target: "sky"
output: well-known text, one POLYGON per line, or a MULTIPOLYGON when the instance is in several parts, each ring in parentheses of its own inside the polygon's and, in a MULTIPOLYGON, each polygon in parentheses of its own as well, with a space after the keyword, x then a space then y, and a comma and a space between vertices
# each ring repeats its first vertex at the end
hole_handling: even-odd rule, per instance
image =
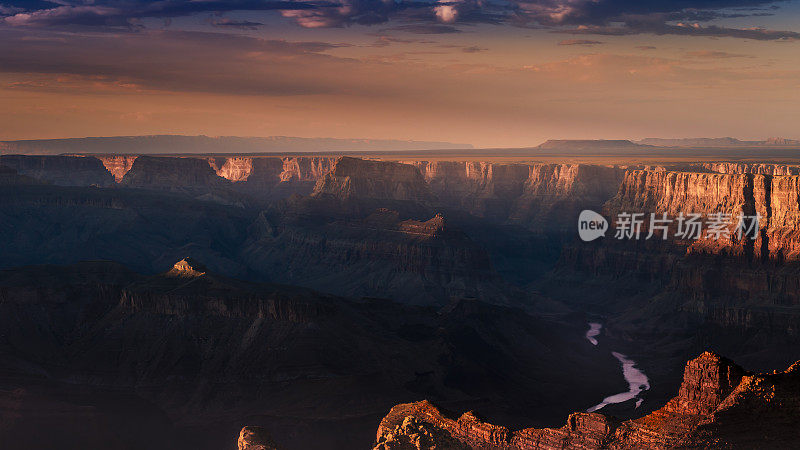
POLYGON ((516 147, 537 145, 547 139, 621 139, 734 136, 741 139, 800 138, 800 1, 710 0, 162 0, 153 2, 134 0, 0 0, 0 140, 129 135, 165 134, 403 139, 468 143, 480 147, 516 147))

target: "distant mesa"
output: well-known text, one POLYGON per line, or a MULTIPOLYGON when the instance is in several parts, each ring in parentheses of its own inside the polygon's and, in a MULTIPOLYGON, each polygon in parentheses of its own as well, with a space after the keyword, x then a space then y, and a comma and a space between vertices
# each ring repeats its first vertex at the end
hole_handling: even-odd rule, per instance
POLYGON ((209 154, 214 153, 237 154, 268 153, 379 151, 462 149, 474 148, 469 144, 433 141, 361 139, 308 138, 281 136, 255 137, 218 136, 151 135, 143 136, 88 137, 80 138, 33 140, 0 141, 0 152, 7 154, 127 154, 131 155, 154 154, 209 154))
POLYGON ((637 144, 629 140, 560 140, 550 139, 538 146, 539 149, 551 149, 555 150, 564 149, 577 149, 581 150, 602 149, 631 149, 644 147, 644 145, 637 144))
POLYGON ((772 137, 762 141, 745 141, 730 137, 721 137, 719 138, 681 138, 675 139, 653 138, 646 138, 637 142, 641 144, 662 147, 718 147, 750 147, 754 146, 759 147, 785 147, 800 146, 800 140, 796 140, 777 137, 772 137))
POLYGON ((172 268, 167 273, 168 276, 179 277, 194 278, 202 276, 206 274, 207 270, 203 265, 190 258, 186 258, 174 264, 172 268))

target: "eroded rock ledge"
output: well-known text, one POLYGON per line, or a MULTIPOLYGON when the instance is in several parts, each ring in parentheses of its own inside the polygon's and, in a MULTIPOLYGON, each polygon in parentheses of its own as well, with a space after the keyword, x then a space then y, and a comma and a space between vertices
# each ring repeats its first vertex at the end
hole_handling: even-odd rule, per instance
POLYGON ((729 360, 708 351, 687 363, 682 384, 677 395, 662 408, 641 418, 622 422, 598 413, 573 413, 562 428, 531 428, 514 431, 504 427, 483 422, 470 411, 453 419, 428 401, 398 405, 392 408, 378 428, 375 450, 435 449, 591 449, 658 448, 791 448, 800 438, 800 362, 794 364, 785 371, 766 374, 751 374, 729 360))

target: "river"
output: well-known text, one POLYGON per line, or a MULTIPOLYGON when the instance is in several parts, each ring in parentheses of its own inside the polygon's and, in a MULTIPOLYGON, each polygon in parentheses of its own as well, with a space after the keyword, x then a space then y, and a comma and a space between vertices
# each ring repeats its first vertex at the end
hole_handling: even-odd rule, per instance
MULTIPOLYGON (((593 412, 611 404, 622 403, 637 398, 644 391, 650 389, 649 379, 644 373, 636 367, 636 362, 619 352, 612 352, 612 355, 620 362, 624 378, 628 382, 629 386, 628 391, 612 395, 604 398, 602 402, 588 409, 587 412, 593 412)), ((601 323, 589 323, 590 327, 585 336, 588 341, 597 347, 598 344, 597 338, 602 328, 601 323)), ((636 404, 637 409, 641 404, 644 399, 638 398, 636 404)))

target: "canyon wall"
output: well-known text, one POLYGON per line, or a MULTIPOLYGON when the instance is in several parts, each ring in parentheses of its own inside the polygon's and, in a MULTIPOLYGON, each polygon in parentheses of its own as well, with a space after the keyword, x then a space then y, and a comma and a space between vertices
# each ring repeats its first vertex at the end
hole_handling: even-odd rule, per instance
POLYGON ((229 181, 217 175, 206 160, 194 158, 139 156, 133 163, 131 168, 124 176, 119 184, 128 187, 174 190, 213 188, 228 185, 229 181))
POLYGON ((395 162, 373 161, 349 157, 339 157, 329 172, 316 183, 312 196, 329 196, 344 200, 356 198, 365 199, 380 199, 424 202, 433 200, 433 196, 420 173, 414 166, 395 162))
POLYGON ((800 258, 800 176, 776 176, 748 173, 704 173, 632 170, 627 172, 616 196, 604 205, 604 211, 613 218, 621 212, 638 213, 666 213, 673 221, 679 214, 701 213, 705 222, 707 214, 722 212, 730 215, 730 222, 726 233, 717 239, 706 234, 705 227, 701 239, 690 243, 691 250, 712 253, 729 252, 757 259, 782 261, 793 261, 800 258), (750 216, 758 214, 760 218, 756 239, 750 241, 739 239, 735 232, 739 214, 750 216))
POLYGON ((475 215, 503 222, 518 224, 534 231, 572 231, 578 214, 582 209, 599 207, 617 192, 624 170, 614 167, 578 164, 504 163, 479 162, 432 161, 409 161, 418 167, 441 203, 464 210, 475 215))
POLYGON ((91 157, 69 156, 39 156, 17 155, 1 155, 0 164, 12 168, 20 174, 61 186, 87 186, 94 185, 104 187, 114 184, 114 178, 100 160, 91 157))

